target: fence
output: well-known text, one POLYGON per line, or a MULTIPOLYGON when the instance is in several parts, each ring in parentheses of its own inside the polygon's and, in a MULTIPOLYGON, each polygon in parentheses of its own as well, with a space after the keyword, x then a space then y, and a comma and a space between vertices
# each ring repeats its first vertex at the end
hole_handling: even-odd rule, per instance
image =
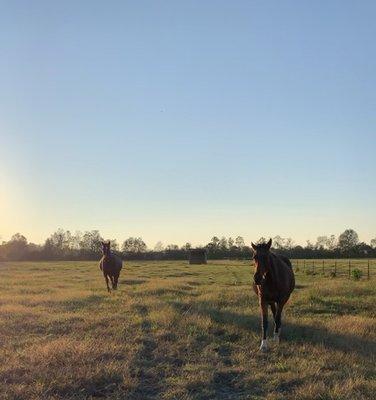
POLYGON ((291 259, 292 264, 295 272, 301 272, 310 275, 325 275, 334 277, 339 276, 345 276, 349 278, 356 277, 363 279, 369 279, 376 276, 376 259, 291 259))

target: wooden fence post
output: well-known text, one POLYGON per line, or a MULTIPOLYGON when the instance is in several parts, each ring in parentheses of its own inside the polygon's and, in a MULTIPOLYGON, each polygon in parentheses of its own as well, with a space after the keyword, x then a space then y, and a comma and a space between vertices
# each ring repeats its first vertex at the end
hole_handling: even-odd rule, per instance
POLYGON ((323 259, 322 264, 322 274, 324 275, 325 274, 325 270, 324 263, 325 262, 323 259))
POLYGON ((351 261, 349 258, 348 269, 349 279, 351 276, 351 261))
POLYGON ((337 271, 337 260, 335 260, 334 273, 336 277, 337 271))
POLYGON ((306 260, 305 259, 303 260, 304 266, 304 271, 306 274, 306 260))
POLYGON ((367 269, 367 278, 369 281, 370 277, 370 261, 368 258, 367 269))
POLYGON ((315 260, 313 260, 313 276, 315 273, 315 260))

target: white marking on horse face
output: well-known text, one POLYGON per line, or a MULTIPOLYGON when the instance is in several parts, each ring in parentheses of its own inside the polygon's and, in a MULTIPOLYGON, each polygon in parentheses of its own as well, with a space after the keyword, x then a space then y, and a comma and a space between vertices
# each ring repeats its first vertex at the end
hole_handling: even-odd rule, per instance
POLYGON ((260 351, 267 351, 268 347, 267 341, 266 339, 261 341, 260 351))

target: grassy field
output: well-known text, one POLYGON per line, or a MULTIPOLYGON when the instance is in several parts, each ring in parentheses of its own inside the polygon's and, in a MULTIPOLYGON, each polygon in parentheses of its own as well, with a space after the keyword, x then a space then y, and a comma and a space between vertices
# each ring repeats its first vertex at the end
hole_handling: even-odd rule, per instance
POLYGON ((0 399, 9 399, 290 399, 374 399, 376 391, 376 325, 375 321, 376 279, 353 281, 343 276, 331 278, 320 275, 307 275, 300 268, 297 274, 297 286, 283 316, 282 343, 265 354, 259 352, 260 324, 257 299, 251 288, 251 273, 249 262, 211 262, 205 266, 190 266, 185 262, 134 262, 126 264, 121 276, 119 290, 111 295, 106 292, 104 281, 96 263, 84 262, 28 263, 0 263, 0 399))

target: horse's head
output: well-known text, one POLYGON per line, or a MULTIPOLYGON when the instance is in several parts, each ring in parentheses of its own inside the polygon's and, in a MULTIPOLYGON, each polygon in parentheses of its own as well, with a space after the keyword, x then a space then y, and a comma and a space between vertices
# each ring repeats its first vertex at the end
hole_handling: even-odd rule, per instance
POLYGON ((103 255, 109 255, 110 253, 110 241, 105 242, 101 241, 102 251, 103 255))
POLYGON ((256 245, 252 242, 251 245, 254 251, 254 257, 253 257, 255 265, 254 282, 257 285, 262 285, 265 280, 270 268, 269 261, 270 250, 272 242, 271 238, 267 243, 263 243, 256 245))

